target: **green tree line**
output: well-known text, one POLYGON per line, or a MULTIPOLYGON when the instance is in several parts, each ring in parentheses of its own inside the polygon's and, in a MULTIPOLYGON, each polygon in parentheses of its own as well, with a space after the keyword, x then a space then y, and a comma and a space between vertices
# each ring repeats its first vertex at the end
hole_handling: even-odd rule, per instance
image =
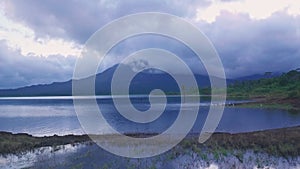
POLYGON ((239 81, 241 82, 238 81, 228 86, 227 89, 228 96, 244 97, 249 98, 261 97, 268 98, 300 98, 300 73, 299 69, 297 70, 293 70, 283 74, 277 77, 269 78, 265 78, 257 80, 239 81))

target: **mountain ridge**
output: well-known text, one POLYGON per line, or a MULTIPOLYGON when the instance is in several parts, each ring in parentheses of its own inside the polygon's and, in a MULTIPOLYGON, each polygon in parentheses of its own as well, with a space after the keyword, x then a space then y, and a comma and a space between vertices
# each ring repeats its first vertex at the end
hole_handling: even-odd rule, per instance
MULTIPOLYGON (((181 86, 177 85, 175 80, 167 73, 151 73, 144 71, 137 74, 132 81, 130 85, 130 93, 135 94, 146 94, 157 88, 161 89, 167 93, 170 94, 179 92, 181 86)), ((72 79, 62 82, 55 82, 48 84, 40 84, 22 87, 14 89, 0 89, 0 97, 5 97, 40 96, 72 96, 72 79)), ((109 95, 111 90, 111 80, 114 73, 118 65, 114 65, 100 73, 96 74, 95 81, 95 95, 109 95)), ((210 86, 209 76, 204 75, 194 74, 196 80, 199 87, 202 88, 210 86)), ((226 79, 227 84, 231 84, 237 81, 248 80, 250 78, 239 78, 237 79, 226 79)), ((218 80, 222 80, 220 78, 212 77, 218 80)), ((262 74, 259 78, 263 78, 262 74)), ((181 76, 184 78, 184 75, 178 75, 181 76)), ((90 76, 86 78, 91 78, 90 76)))

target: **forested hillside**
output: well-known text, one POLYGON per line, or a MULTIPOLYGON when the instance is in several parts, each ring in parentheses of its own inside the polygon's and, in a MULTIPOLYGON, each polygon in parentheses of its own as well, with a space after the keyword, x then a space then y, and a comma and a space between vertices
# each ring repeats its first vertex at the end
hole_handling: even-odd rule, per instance
POLYGON ((228 86, 227 90, 228 94, 228 96, 238 96, 250 98, 261 98, 259 97, 271 99, 274 98, 278 99, 289 98, 300 98, 300 72, 298 68, 297 70, 293 70, 288 72, 289 73, 283 73, 281 76, 270 78, 255 80, 244 81, 236 82, 228 86))

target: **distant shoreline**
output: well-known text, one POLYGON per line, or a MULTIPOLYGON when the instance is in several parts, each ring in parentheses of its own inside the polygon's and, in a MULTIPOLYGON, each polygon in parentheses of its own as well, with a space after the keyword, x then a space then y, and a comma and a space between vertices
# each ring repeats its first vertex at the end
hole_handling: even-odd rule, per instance
MULTIPOLYGON (((235 106, 251 108, 274 108, 288 110, 296 111, 300 111, 300 99, 298 98, 266 98, 262 97, 254 98, 247 98, 229 95, 228 94, 227 99, 228 100, 235 100, 237 101, 242 100, 240 101, 245 100, 245 102, 235 103, 225 103, 225 106, 229 107, 231 106, 235 106)), ((54 99, 61 100, 85 99, 112 99, 112 95, 97 95, 95 96, 33 96, 3 97, 0 96, 0 100, 33 100, 37 99, 42 100, 54 99)), ((196 97, 200 96, 201 98, 205 100, 210 97, 212 96, 210 95, 186 95, 183 97, 196 97)), ((129 95, 130 98, 147 98, 150 96, 145 94, 140 94, 142 95, 129 95)), ((167 94, 162 96, 171 98, 182 97, 181 95, 170 95, 167 94)), ((127 95, 115 95, 114 98, 126 98, 129 96, 127 95)), ((225 96, 218 95, 214 95, 221 98, 225 96)), ((153 97, 162 97, 158 95, 156 96, 153 97)))
MULTIPOLYGON (((298 127, 293 127, 260 131, 251 132, 234 134, 226 133, 214 133, 211 138, 202 144, 198 143, 198 135, 194 134, 188 135, 178 146, 184 149, 188 149, 192 148, 194 152, 198 149, 208 148, 214 151, 224 150, 228 151, 237 150, 248 150, 250 149, 254 151, 267 153, 272 155, 285 157, 290 156, 300 156, 300 151, 298 151, 300 148, 300 126, 296 126, 298 127)), ((35 149, 41 147, 52 146, 52 147, 69 144, 85 143, 90 142, 91 144, 91 139, 86 135, 69 135, 61 136, 53 135, 55 136, 36 137, 23 133, 15 134, 8 132, 0 132, 0 155, 13 154, 17 154, 35 149)), ((133 133, 129 134, 126 134, 135 137, 142 137, 147 135, 141 133, 133 133)), ((109 135, 104 135, 110 137, 109 135)), ((148 136, 152 134, 148 134, 148 136)))
POLYGON ((274 99, 258 98, 254 98, 249 101, 250 102, 245 102, 237 103, 233 105, 231 104, 225 106, 234 106, 250 108, 271 108, 282 109, 292 111, 299 111, 300 113, 300 99, 298 98, 290 98, 278 99, 272 98, 274 99))

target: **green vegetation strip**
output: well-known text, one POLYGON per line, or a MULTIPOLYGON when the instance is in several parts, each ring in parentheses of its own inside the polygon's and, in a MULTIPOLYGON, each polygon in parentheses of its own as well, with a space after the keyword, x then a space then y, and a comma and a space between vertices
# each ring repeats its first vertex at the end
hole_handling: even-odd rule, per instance
POLYGON ((300 99, 300 72, 296 70, 291 71, 287 73, 283 73, 280 77, 265 78, 257 80, 253 80, 238 82, 228 86, 227 91, 229 96, 235 97, 254 98, 265 98, 269 100, 278 99, 296 99, 296 98, 300 99))

